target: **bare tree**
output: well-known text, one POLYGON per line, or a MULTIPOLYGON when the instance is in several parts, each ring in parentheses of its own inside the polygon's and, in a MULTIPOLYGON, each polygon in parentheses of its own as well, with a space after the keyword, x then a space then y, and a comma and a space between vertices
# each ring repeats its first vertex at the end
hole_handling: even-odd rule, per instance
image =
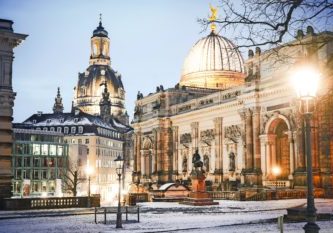
POLYGON ((69 191, 74 195, 72 196, 77 196, 77 189, 79 185, 80 184, 86 180, 86 179, 84 176, 84 171, 82 171, 82 167, 80 166, 80 162, 78 161, 69 160, 68 162, 67 171, 62 174, 62 176, 64 184, 64 189, 65 191, 69 191))
MULTIPOLYGON (((237 43, 239 48, 258 46, 278 46, 285 42, 284 40, 289 39, 297 34, 301 34, 300 29, 304 29, 309 25, 316 31, 332 30, 333 20, 333 0, 235 0, 221 0, 220 13, 220 17, 213 21, 205 19, 198 20, 206 27, 212 22, 219 25, 220 30, 224 31, 228 31, 228 33, 235 32, 230 39, 237 43)), ((311 31, 312 28, 307 29, 311 31)))

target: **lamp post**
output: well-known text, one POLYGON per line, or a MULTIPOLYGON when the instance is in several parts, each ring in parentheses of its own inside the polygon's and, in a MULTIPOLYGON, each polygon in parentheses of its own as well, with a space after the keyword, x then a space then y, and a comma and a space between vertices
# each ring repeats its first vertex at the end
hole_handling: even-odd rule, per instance
POLYGON ((277 199, 277 182, 278 184, 277 179, 279 175, 280 175, 281 171, 280 167, 276 166, 272 168, 272 172, 275 178, 275 199, 277 199))
POLYGON ((89 161, 88 161, 86 169, 86 173, 88 177, 88 201, 87 205, 90 209, 91 205, 91 199, 90 201, 91 193, 91 175, 93 172, 93 170, 91 166, 89 165, 89 161))
POLYGON ((318 233, 320 228, 316 223, 316 210, 314 201, 313 186, 312 162, 311 147, 311 128, 310 123, 312 116, 314 105, 314 101, 316 94, 319 82, 320 74, 309 64, 301 68, 294 74, 293 79, 294 84, 297 95, 300 101, 300 111, 304 118, 305 130, 305 148, 306 156, 307 178, 307 210, 306 208, 307 222, 303 228, 305 231, 305 233, 318 233))
POLYGON ((122 224, 121 201, 121 197, 120 199, 121 193, 121 177, 123 168, 123 164, 124 160, 123 159, 119 154, 115 160, 114 160, 116 163, 116 172, 118 176, 119 184, 118 201, 117 217, 116 224, 116 228, 122 228, 122 224))

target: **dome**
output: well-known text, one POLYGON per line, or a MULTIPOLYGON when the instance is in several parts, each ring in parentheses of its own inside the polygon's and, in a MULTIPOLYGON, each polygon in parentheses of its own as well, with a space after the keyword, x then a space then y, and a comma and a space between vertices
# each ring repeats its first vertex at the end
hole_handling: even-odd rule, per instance
POLYGON ((185 60, 182 71, 180 85, 219 89, 224 89, 243 84, 245 75, 244 72, 244 64, 243 59, 240 53, 232 42, 226 38, 219 35, 213 32, 211 32, 208 36, 201 39, 193 46, 185 60))
POLYGON ((93 37, 97 36, 98 37, 108 37, 108 33, 104 28, 102 25, 102 23, 100 20, 99 25, 93 32, 93 37))

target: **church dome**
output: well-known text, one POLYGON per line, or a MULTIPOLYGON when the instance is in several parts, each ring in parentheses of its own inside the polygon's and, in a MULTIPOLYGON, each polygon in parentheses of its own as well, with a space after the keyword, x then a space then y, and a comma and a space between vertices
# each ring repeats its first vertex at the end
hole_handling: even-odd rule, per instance
POLYGON ((232 42, 226 38, 219 35, 212 31, 208 36, 201 39, 193 46, 185 60, 182 71, 180 85, 187 86, 201 87, 205 88, 224 89, 239 85, 244 82, 244 62, 240 53, 232 42))
POLYGON ((102 23, 100 20, 99 25, 93 32, 93 37, 108 37, 108 33, 104 28, 102 25, 102 23))

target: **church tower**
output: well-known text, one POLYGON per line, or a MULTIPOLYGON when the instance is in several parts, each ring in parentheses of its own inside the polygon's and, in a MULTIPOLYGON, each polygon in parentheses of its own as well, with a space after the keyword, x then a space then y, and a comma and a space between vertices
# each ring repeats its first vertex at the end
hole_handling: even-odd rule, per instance
POLYGON ((125 92, 121 77, 121 76, 118 72, 111 68, 110 49, 110 40, 108 36, 108 32, 103 28, 101 17, 98 27, 93 32, 91 39, 91 52, 89 66, 86 71, 78 74, 78 82, 74 90, 74 95, 73 106, 80 109, 84 112, 94 115, 101 115, 100 101, 103 97, 104 87, 103 89, 104 84, 108 87, 109 99, 111 103, 111 116, 117 119, 124 124, 128 124, 128 116, 125 107, 125 92))
POLYGON ((63 113, 64 107, 63 108, 62 98, 60 94, 60 89, 58 86, 57 95, 55 99, 55 102, 53 107, 53 111, 55 114, 58 113, 63 113))

